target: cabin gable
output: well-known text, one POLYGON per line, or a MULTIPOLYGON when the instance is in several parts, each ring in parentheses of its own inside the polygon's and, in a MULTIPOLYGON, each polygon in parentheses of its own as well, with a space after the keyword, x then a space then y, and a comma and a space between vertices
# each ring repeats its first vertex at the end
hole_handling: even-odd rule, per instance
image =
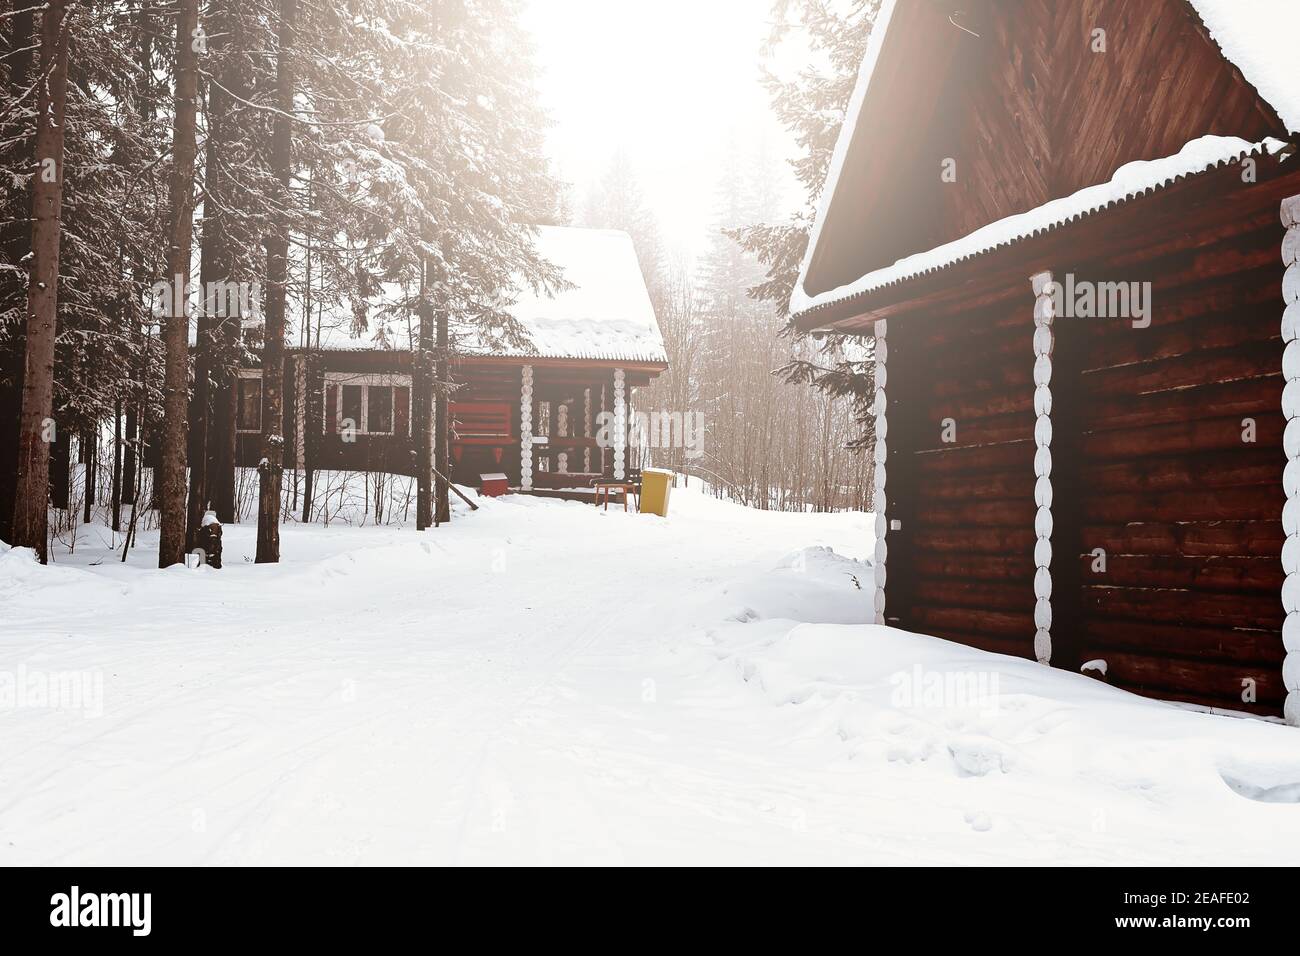
POLYGON ((1124 164, 1174 155, 1188 142, 1208 134, 1234 136, 1253 142, 1286 135, 1285 123, 1223 55, 1187 0, 1153 0, 1138 4, 1114 0, 1012 0, 969 4, 961 17, 925 0, 902 0, 877 28, 887 30, 802 280, 808 296, 849 284, 864 274, 966 235, 983 226, 1106 181, 1124 164))

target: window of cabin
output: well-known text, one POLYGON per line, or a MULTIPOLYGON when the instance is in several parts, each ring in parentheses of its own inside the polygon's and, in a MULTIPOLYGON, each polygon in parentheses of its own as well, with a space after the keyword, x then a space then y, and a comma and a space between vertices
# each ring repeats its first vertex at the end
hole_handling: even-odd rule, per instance
POLYGON ((342 430, 350 429, 359 432, 364 431, 363 406, 363 390, 365 386, 359 385, 343 385, 341 389, 341 420, 340 425, 342 430))
POLYGON ((242 377, 237 380, 237 430, 241 432, 262 432, 262 382, 260 378, 242 377))
POLYGON ((389 434, 394 431, 393 422, 394 403, 392 386, 371 385, 367 387, 366 419, 365 432, 372 434, 389 434))
POLYGON ((325 385, 325 404, 330 431, 337 433, 350 429, 357 434, 406 436, 409 431, 411 390, 409 385, 367 382, 363 381, 350 383, 327 381, 325 385))

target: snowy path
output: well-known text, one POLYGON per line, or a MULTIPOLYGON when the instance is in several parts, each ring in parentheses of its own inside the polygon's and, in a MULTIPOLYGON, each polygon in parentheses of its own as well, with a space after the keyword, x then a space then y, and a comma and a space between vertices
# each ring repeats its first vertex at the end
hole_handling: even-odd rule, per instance
POLYGON ((432 534, 378 528, 287 528, 281 567, 255 567, 239 557, 252 549, 251 528, 230 527, 223 572, 149 571, 150 539, 137 566, 122 567, 86 546, 58 567, 39 570, 14 553, 0 556, 0 670, 41 675, 70 671, 103 675, 102 717, 30 704, 0 711, 0 863, 185 863, 1122 862, 1295 861, 1300 844, 1300 803, 1284 799, 1300 776, 1300 735, 1286 728, 1177 711, 1031 665, 863 625, 871 594, 853 582, 865 569, 810 546, 861 556, 870 546, 865 517, 762 514, 678 492, 670 521, 539 500, 505 498, 432 534), (890 677, 919 663, 937 671, 1000 672, 999 711, 891 707, 890 677), (1228 788, 1225 773, 1282 801, 1249 800, 1228 788))

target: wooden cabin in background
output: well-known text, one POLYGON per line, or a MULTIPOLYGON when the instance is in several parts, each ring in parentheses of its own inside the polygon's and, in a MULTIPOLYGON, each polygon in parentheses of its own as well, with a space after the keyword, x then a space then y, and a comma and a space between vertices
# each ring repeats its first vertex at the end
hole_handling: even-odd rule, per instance
MULTIPOLYGON (((524 491, 588 486, 594 478, 623 478, 628 465, 627 412, 635 388, 647 385, 668 367, 663 341, 630 236, 624 232, 566 227, 540 227, 537 239, 539 254, 560 268, 569 287, 550 297, 524 288, 510 311, 532 340, 524 349, 492 350, 477 344, 472 332, 455 343, 451 377, 458 386, 451 401, 453 482, 478 487, 481 474, 505 473, 511 487, 524 491), (603 444, 598 440, 602 412, 623 423, 603 444)), ((288 347, 285 362, 285 467, 413 474, 411 342, 404 331, 404 347, 383 346, 338 330, 348 324, 343 316, 324 316, 318 345, 288 347)), ((262 410, 260 369, 241 370, 237 409, 237 466, 254 468, 261 457, 262 410)))
POLYGON ((1083 668, 1139 693, 1300 723, 1300 349, 1300 162, 1295 146, 1300 125, 1300 5, 1290 0, 966 0, 886 0, 880 12, 832 164, 792 305, 798 326, 874 336, 876 372, 877 621, 1077 671, 1083 668))

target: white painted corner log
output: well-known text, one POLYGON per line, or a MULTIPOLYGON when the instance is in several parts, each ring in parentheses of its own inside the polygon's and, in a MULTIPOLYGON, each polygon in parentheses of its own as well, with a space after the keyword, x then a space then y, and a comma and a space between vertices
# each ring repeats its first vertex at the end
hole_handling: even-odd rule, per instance
POLYGON ((533 367, 525 364, 522 368, 521 379, 520 420, 520 488, 526 491, 532 489, 533 465, 532 427, 533 367))
POLYGON ((614 401, 615 429, 613 447, 613 477, 616 481, 625 479, 627 413, 625 395, 625 371, 619 368, 614 370, 614 401))
POLYGON ((1034 494, 1036 509, 1034 524, 1036 540, 1034 550, 1034 623, 1036 628, 1033 640, 1034 654, 1039 663, 1050 665, 1052 653, 1051 627, 1052 623, 1052 576, 1051 572, 1053 519, 1052 514, 1051 452, 1052 426, 1051 414, 1052 402, 1051 386, 1055 307, 1051 292, 1053 288, 1053 274, 1045 270, 1034 275, 1030 279, 1035 297, 1033 346, 1034 358, 1033 379, 1035 387, 1034 406, 1036 417, 1034 432, 1035 447, 1034 470, 1036 479, 1034 494))
POLYGON ((874 403, 875 425, 873 504, 875 510, 874 581, 874 623, 885 624, 885 592, 887 576, 887 540, 888 522, 886 514, 887 442, 887 365, 888 351, 886 339, 887 319, 875 321, 875 388, 874 403))
MULTIPOLYGON (((591 387, 586 387, 583 394, 584 410, 584 426, 583 437, 589 440, 592 436, 592 400, 591 387)), ((583 471, 589 473, 591 469, 591 449, 589 445, 584 447, 583 454, 583 471)))
POLYGON ((1282 249, 1284 268, 1282 287, 1284 303, 1282 334, 1285 344, 1282 362, 1285 384, 1282 396, 1282 405, 1286 424, 1283 443, 1286 462, 1283 474, 1285 501, 1282 514, 1283 529, 1286 536, 1280 557, 1285 576, 1281 596, 1285 617, 1282 634, 1285 652, 1282 673, 1286 693, 1284 715, 1287 723, 1300 727, 1300 194, 1284 200, 1281 205, 1281 219, 1285 230, 1282 249))

